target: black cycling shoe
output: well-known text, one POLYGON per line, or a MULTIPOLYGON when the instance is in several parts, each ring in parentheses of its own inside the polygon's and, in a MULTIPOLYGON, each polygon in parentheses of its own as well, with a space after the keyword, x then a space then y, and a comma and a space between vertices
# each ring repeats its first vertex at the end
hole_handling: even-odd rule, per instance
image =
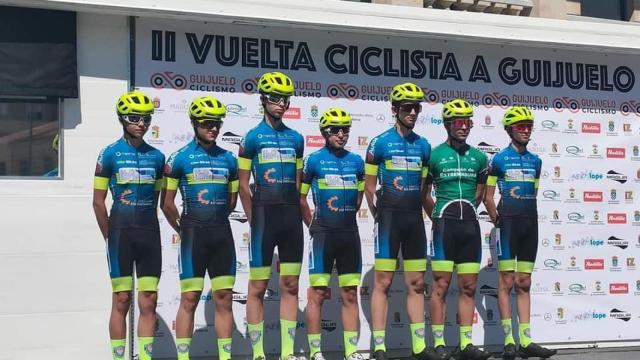
POLYGON ((376 351, 375 351, 372 358, 375 360, 388 360, 386 353, 384 350, 378 350, 376 351))
POLYGON ((553 349, 549 349, 532 342, 527 347, 520 346, 518 350, 518 356, 522 358, 522 359, 526 359, 530 357, 537 357, 542 359, 546 359, 556 354, 557 350, 553 349))
POLYGON ((440 358, 436 356, 437 355, 428 349, 426 347, 423 351, 417 354, 414 353, 412 356, 412 359, 417 360, 440 360, 440 358))
POLYGON ((448 360, 450 359, 450 355, 449 354, 446 350, 445 346, 441 345, 438 345, 434 350, 436 357, 439 360, 448 360))
POLYGON ((491 353, 484 351, 477 347, 472 344, 468 344, 462 351, 457 346, 456 353, 453 357, 458 360, 485 360, 491 357, 491 353))
POLYGON ((502 355, 502 359, 507 360, 514 360, 516 356, 516 348, 515 344, 508 344, 504 346, 503 354, 502 355))

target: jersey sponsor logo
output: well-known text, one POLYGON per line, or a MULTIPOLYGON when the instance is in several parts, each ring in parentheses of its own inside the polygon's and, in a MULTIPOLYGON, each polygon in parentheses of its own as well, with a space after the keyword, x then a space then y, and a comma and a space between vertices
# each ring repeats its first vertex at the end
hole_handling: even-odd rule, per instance
POLYGON ((357 186, 357 180, 356 175, 352 174, 339 175, 333 174, 326 174, 325 179, 326 185, 332 187, 353 187, 357 186))
POLYGON ((298 107, 290 107, 290 108, 286 110, 282 117, 284 119, 289 119, 291 120, 296 119, 300 119, 301 117, 301 109, 298 107))
POLYGON ((601 124, 597 123, 583 122, 581 128, 582 133, 601 133, 601 124))
POLYGON ((629 287, 628 283, 610 283, 609 286, 609 293, 612 294, 628 294, 629 292, 629 287))
POLYGON ((627 222, 627 217, 626 213, 608 213, 607 216, 607 222, 611 224, 626 224, 627 222))
POLYGON ((625 158, 626 152, 625 153, 625 148, 609 148, 608 146, 607 151, 607 158, 625 158))
POLYGON ((583 201, 586 202, 602 202, 603 200, 603 192, 595 191, 584 191, 583 196, 583 201))
POLYGON ((128 182, 135 181, 146 182, 155 180, 156 170, 153 168, 134 168, 124 167, 118 169, 119 182, 128 182))
POLYGON ((261 151, 261 158, 262 162, 295 162, 296 157, 295 153, 295 149, 291 148, 274 148, 268 147, 270 148, 263 148, 261 151))
POLYGON ((604 259, 598 258, 589 258, 584 260, 585 262, 585 267, 584 265, 585 270, 604 270, 604 259))
POLYGON ((422 161, 419 157, 405 156, 392 156, 391 160, 391 164, 393 168, 414 169, 421 169, 422 165, 422 161))
POLYGON ((203 168, 194 168, 192 172, 194 181, 210 181, 226 183, 228 182, 228 169, 222 168, 210 168, 207 167, 203 168))
POLYGON ((325 140, 323 136, 319 135, 307 135, 306 138, 306 146, 309 147, 321 147, 325 145, 325 140))

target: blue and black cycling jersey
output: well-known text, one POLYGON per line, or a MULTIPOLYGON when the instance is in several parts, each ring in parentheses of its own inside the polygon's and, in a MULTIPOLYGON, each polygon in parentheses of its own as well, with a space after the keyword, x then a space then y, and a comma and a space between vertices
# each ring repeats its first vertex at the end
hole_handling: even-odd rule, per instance
POLYGON ((489 176, 487 180, 487 185, 495 187, 497 183, 501 195, 497 210, 500 217, 537 217, 537 209, 536 198, 541 170, 541 159, 536 155, 525 150, 523 153, 519 153, 511 144, 502 151, 494 155, 490 163, 489 176))
POLYGON ((211 148, 206 149, 199 145, 197 141, 194 140, 170 156, 165 167, 166 187, 170 190, 179 189, 183 200, 183 208, 181 220, 181 224, 204 226, 228 224, 229 204, 229 194, 238 191, 237 160, 232 153, 214 144, 211 148))
POLYGON ((345 150, 337 154, 332 153, 329 148, 324 147, 307 156, 304 161, 301 194, 306 195, 311 187, 315 209, 314 216, 310 228, 310 232, 321 231, 357 231, 356 215, 358 198, 358 192, 364 191, 364 162, 361 157, 345 150))
POLYGON ((405 137, 401 136, 394 127, 372 139, 367 151, 365 170, 367 175, 373 175, 378 177, 381 188, 376 206, 381 209, 386 209, 421 213, 421 188, 424 179, 428 173, 427 166, 431 151, 431 146, 427 140, 413 132, 405 137))
POLYGON ((255 190, 253 194, 253 205, 282 204, 299 204, 299 197, 296 182, 296 176, 297 170, 302 168, 302 160, 304 148, 304 139, 298 132, 289 128, 282 123, 276 128, 272 128, 264 119, 260 124, 249 131, 242 140, 239 151, 238 164, 239 169, 252 171, 255 184, 255 190))
POLYGON ((113 228, 125 228, 129 227, 153 229, 159 229, 157 214, 157 193, 162 187, 162 177, 165 158, 161 152, 145 142, 137 148, 128 143, 125 139, 121 138, 101 151, 96 165, 94 181, 94 188, 100 190, 111 190, 113 201, 109 219, 109 226, 113 228))

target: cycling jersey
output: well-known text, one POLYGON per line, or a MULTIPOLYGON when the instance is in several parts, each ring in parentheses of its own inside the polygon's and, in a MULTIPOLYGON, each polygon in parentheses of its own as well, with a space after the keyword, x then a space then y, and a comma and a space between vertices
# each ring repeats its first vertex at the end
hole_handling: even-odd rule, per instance
POLYGON ((306 195, 311 187, 315 206, 313 220, 310 227, 310 232, 321 231, 357 231, 356 217, 358 193, 364 190, 364 162, 359 156, 345 150, 336 156, 328 147, 323 148, 307 156, 304 161, 301 194, 306 195))
POLYGON ((436 195, 436 203, 432 214, 433 218, 469 219, 477 219, 476 206, 476 189, 478 184, 485 184, 487 176, 487 157, 479 150, 468 145, 457 151, 446 142, 434 148, 429 163, 429 181, 434 183, 436 195))
POLYGON ((272 128, 265 119, 260 124, 249 131, 243 139, 240 145, 238 163, 239 169, 252 171, 255 184, 255 189, 252 199, 254 205, 277 204, 299 204, 299 196, 296 184, 296 171, 302 168, 302 162, 304 143, 302 135, 281 123, 277 128, 272 128))
POLYGON ((381 186, 376 206, 381 209, 388 209, 396 211, 403 211, 421 213, 421 189, 423 178, 427 176, 427 165, 431 152, 431 146, 427 140, 413 132, 405 137, 401 136, 395 128, 391 128, 373 139, 369 145, 367 152, 365 170, 366 174, 377 176, 381 186))
POLYGON ((180 189, 183 201, 183 210, 181 220, 181 225, 191 225, 206 226, 228 224, 229 204, 229 193, 238 191, 237 162, 232 153, 221 148, 215 144, 207 150, 200 145, 194 140, 170 156, 165 167, 166 187, 170 190, 180 189))
POLYGON ((110 190, 113 198, 113 203, 109 219, 109 227, 114 228, 123 228, 130 227, 154 229, 159 229, 157 214, 157 193, 162 187, 162 176, 165 157, 160 151, 144 142, 137 149, 122 138, 103 149, 99 155, 95 171, 94 188, 100 190, 110 190))
POLYGON ((490 163, 489 170, 489 176, 487 180, 487 185, 492 186, 498 185, 501 196, 498 206, 498 212, 501 218, 508 217, 520 217, 537 218, 537 211, 536 196, 541 170, 541 159, 536 155, 527 151, 520 153, 510 144, 505 149, 494 155, 490 163))

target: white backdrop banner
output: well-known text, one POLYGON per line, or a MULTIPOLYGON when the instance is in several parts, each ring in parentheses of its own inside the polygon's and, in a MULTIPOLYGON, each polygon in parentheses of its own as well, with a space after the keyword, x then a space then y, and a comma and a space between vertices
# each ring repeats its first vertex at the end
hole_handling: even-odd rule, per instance
MULTIPOLYGON (((348 148, 363 157, 369 140, 393 125, 388 96, 392 85, 411 80, 426 90, 427 99, 415 130, 435 146, 446 139, 440 114, 443 102, 460 96, 477 106, 469 142, 491 156, 509 143, 500 121, 506 108, 517 103, 531 107, 537 119, 529 149, 544 159, 539 195, 540 240, 532 287, 532 327, 534 340, 547 343, 568 343, 631 340, 638 339, 640 276, 635 266, 640 247, 640 206, 636 198, 640 181, 640 92, 636 83, 638 57, 518 46, 494 46, 465 41, 443 41, 424 36, 388 37, 333 31, 139 19, 135 29, 135 86, 153 97, 157 111, 147 141, 168 155, 188 143, 193 135, 186 109, 192 98, 213 94, 226 104, 228 113, 218 144, 236 154, 241 137, 264 117, 256 93, 256 80, 265 71, 280 70, 294 78, 296 91, 284 122, 306 136, 306 155, 324 146, 318 130, 319 116, 325 108, 339 106, 350 112, 355 120, 348 148)), ((497 261, 486 210, 479 208, 484 243, 473 336, 476 344, 502 344, 502 333, 497 305, 497 261)), ((158 313, 161 317, 154 352, 159 357, 175 356, 175 319, 180 297, 177 259, 179 239, 162 219, 163 273, 160 285, 158 313)), ((233 309, 235 314, 234 353, 247 355, 251 349, 245 337, 249 226, 240 204, 231 216, 238 260, 233 309)), ((362 331, 358 348, 369 349, 370 296, 373 278, 373 220, 365 205, 358 214, 363 256, 363 283, 360 291, 362 331)), ((387 343, 389 348, 410 348, 408 321, 405 308, 405 292, 401 268, 396 275, 390 296, 387 343)), ((216 353, 212 297, 205 291, 197 311, 192 355, 212 355, 216 353)), ((333 295, 322 312, 323 346, 327 351, 342 349, 339 293, 333 280, 333 295)), ((266 351, 279 351, 278 286, 274 275, 265 299, 266 351)), ((299 327, 295 349, 307 348, 304 315, 308 277, 305 262, 300 282, 299 327)), ((453 283, 449 292, 446 339, 449 345, 457 344, 456 307, 457 287, 453 283)), ((426 291, 424 300, 427 306, 431 295, 426 291)), ((428 289, 431 282, 429 274, 424 278, 428 289)), ((431 224, 425 216, 425 225, 429 231, 431 224)), ((428 305, 425 320, 430 324, 428 305)))

